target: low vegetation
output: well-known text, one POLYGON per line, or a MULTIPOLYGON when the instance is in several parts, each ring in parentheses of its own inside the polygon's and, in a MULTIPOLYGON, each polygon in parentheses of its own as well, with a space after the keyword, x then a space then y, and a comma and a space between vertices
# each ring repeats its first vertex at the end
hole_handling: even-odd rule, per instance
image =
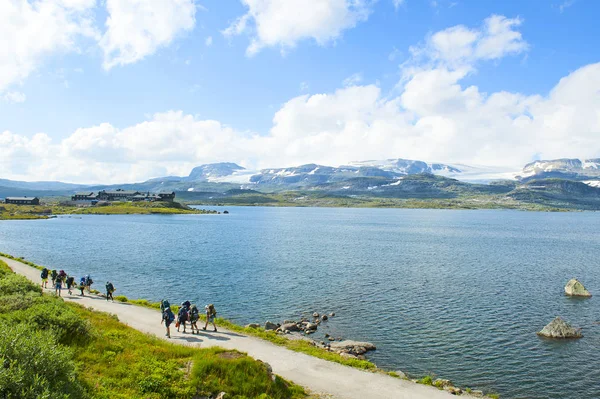
POLYGON ((105 205, 89 206, 82 207, 61 205, 57 203, 51 203, 43 205, 20 205, 6 204, 0 205, 0 220, 48 219, 50 217, 57 215, 77 215, 88 214, 105 215, 128 214, 204 214, 217 213, 217 211, 202 210, 194 209, 176 202, 116 202, 105 205))
POLYGON ((303 389, 271 374, 266 364, 254 360, 242 353, 215 348, 204 349, 175 345, 137 331, 120 323, 115 316, 91 310, 49 295, 43 295, 40 288, 24 277, 13 274, 4 262, 0 262, 0 364, 4 365, 0 370, 0 397, 8 399, 59 398, 115 398, 142 398, 146 399, 199 397, 215 395, 224 390, 232 398, 301 398, 306 396, 303 389))

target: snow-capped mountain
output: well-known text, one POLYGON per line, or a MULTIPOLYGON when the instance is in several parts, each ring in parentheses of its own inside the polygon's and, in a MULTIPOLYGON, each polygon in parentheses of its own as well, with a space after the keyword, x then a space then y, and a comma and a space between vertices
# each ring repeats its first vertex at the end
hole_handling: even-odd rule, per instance
POLYGON ((503 167, 475 166, 462 164, 428 163, 423 161, 402 159, 387 159, 385 160, 376 160, 353 162, 350 165, 357 166, 369 166, 374 167, 404 175, 408 175, 422 173, 428 173, 448 177, 467 182, 482 183, 486 183, 495 180, 513 180, 518 173, 515 169, 503 167))
POLYGON ((563 158, 565 159, 545 160, 540 160, 529 163, 524 167, 521 175, 521 179, 543 178, 554 177, 564 177, 573 178, 579 180, 591 180, 594 178, 600 178, 600 158, 583 160, 577 159, 563 158))

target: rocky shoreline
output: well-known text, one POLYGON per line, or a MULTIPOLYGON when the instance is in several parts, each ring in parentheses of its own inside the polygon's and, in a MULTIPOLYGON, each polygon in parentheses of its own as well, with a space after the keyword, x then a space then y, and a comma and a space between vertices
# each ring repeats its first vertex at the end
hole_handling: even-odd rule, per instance
MULTIPOLYGON (((325 334, 325 340, 316 340, 310 337, 318 331, 319 326, 331 319, 335 317, 335 313, 323 314, 314 311, 312 318, 308 317, 302 317, 299 321, 291 320, 285 320, 280 323, 275 323, 268 320, 263 324, 255 323, 246 324, 244 328, 257 329, 263 329, 266 331, 272 331, 289 339, 296 340, 304 340, 321 349, 338 354, 343 357, 363 360, 367 360, 366 354, 377 349, 373 343, 335 337, 325 334)), ((411 379, 403 371, 394 371, 386 373, 391 376, 411 381, 415 383, 434 386, 441 390, 446 391, 454 395, 465 395, 470 397, 485 398, 496 398, 499 396, 494 394, 487 395, 482 391, 456 387, 449 379, 434 379, 430 376, 426 376, 420 379, 411 379)))

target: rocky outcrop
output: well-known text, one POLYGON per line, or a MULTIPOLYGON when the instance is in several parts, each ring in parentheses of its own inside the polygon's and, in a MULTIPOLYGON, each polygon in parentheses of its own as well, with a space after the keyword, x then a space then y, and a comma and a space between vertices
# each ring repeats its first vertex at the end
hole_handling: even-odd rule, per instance
POLYGON ((284 324, 279 328, 279 329, 283 331, 287 331, 294 332, 301 331, 301 328, 294 322, 289 322, 284 324))
POLYGON ((552 322, 545 326, 542 330, 537 333, 538 335, 550 338, 566 339, 571 338, 581 338, 582 336, 580 329, 576 329, 559 317, 556 317, 552 322))
POLYGON ((279 328, 279 325, 271 322, 269 321, 268 320, 265 324, 265 330, 275 330, 279 328))
POLYGON ((251 323, 247 325, 246 324, 245 328, 250 328, 255 329, 260 328, 260 325, 257 323, 251 323))
POLYGON ((330 349, 335 352, 342 354, 348 354, 353 356, 357 356, 364 355, 366 352, 371 351, 376 349, 375 345, 371 343, 348 340, 342 341, 335 341, 330 343, 330 349))
POLYGON ((590 292, 585 288, 581 282, 576 279, 572 279, 566 284, 565 288, 565 291, 566 295, 571 296, 586 297, 590 297, 592 296, 590 292))

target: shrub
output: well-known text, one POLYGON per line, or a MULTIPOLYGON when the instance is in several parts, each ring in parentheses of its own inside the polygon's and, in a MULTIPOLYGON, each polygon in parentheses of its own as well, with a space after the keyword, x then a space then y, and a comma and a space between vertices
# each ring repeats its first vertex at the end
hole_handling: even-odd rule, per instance
POLYGON ((84 397, 83 388, 76 379, 75 365, 72 359, 72 352, 69 348, 58 345, 54 333, 47 331, 35 331, 30 329, 25 324, 10 326, 0 325, 0 365, 4 365, 0 369, 0 397, 7 399, 35 399, 39 398, 56 399, 75 399, 84 397))
POLYGON ((16 312, 9 313, 6 317, 14 322, 26 324, 29 328, 54 331, 58 341, 62 344, 81 343, 85 342, 89 337, 89 323, 77 315, 71 308, 66 306, 62 300, 55 298, 45 296, 36 300, 29 308, 16 312))
POLYGON ((194 357, 194 365, 192 371, 193 384, 199 389, 199 394, 216 394, 223 390, 233 397, 260 397, 259 395, 270 398, 276 398, 303 397, 303 390, 298 387, 290 387, 284 380, 277 376, 273 376, 267 364, 256 361, 244 354, 219 348, 211 348, 194 357))
POLYGON ((12 274, 5 274, 4 276, 0 276, 0 291, 1 295, 8 295, 18 293, 24 294, 30 292, 36 292, 41 295, 42 289, 38 284, 33 283, 26 278, 22 276, 10 273, 12 274))

